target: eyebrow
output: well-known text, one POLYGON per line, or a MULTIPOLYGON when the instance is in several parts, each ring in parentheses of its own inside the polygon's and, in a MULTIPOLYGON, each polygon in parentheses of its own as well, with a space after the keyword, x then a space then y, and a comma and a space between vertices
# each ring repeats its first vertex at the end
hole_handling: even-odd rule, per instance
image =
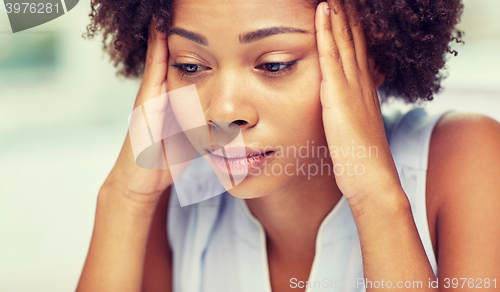
POLYGON ((180 28, 173 28, 167 32, 167 37, 173 34, 175 34, 183 37, 193 41, 204 46, 208 46, 208 42, 206 38, 203 36, 199 34, 180 28))
MULTIPOLYGON (((298 28, 288 27, 270 27, 262 29, 247 33, 243 35, 239 34, 239 42, 242 44, 246 44, 257 41, 264 38, 274 35, 288 33, 299 33, 308 34, 312 32, 298 28)), ((207 38, 200 34, 180 28, 173 28, 167 32, 167 37, 173 34, 181 36, 204 46, 208 46, 208 42, 207 38)))
POLYGON ((272 27, 268 28, 260 29, 256 31, 250 32, 242 36, 241 34, 239 37, 239 42, 243 44, 246 44, 252 42, 274 35, 288 33, 302 33, 306 34, 310 32, 307 31, 302 29, 290 27, 272 27))

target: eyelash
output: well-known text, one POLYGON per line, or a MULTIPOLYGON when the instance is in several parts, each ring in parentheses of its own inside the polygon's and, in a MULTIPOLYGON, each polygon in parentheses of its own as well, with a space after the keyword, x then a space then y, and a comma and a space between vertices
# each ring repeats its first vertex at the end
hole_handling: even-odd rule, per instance
POLYGON ((171 65, 172 67, 176 68, 183 78, 184 77, 194 77, 194 75, 201 75, 198 72, 199 69, 198 68, 196 72, 188 72, 185 67, 189 65, 196 66, 199 68, 202 67, 211 68, 206 66, 196 64, 188 63, 175 63, 171 65))
POLYGON ((284 75, 286 73, 294 68, 298 61, 296 59, 295 61, 287 62, 276 62, 264 63, 257 66, 256 68, 263 67, 265 68, 266 65, 274 64, 278 64, 280 67, 280 69, 276 71, 270 71, 266 68, 267 72, 265 73, 273 77, 280 77, 284 75), (281 66, 286 66, 283 68, 281 68, 281 66))
MULTIPOLYGON (((297 60, 289 62, 271 62, 260 64, 254 68, 263 68, 268 72, 264 73, 272 77, 281 77, 290 70, 294 68, 298 61, 297 60), (276 71, 270 71, 266 68, 266 65, 275 65, 278 64, 281 68, 276 71), (283 69, 282 66, 286 66, 283 69)), ((187 63, 175 63, 171 65, 171 66, 177 69, 181 76, 189 78, 199 77, 202 73, 198 73, 198 70, 203 67, 211 69, 210 67, 205 66, 197 64, 187 63), (198 67, 197 71, 193 72, 186 71, 186 67, 189 65, 198 67)))

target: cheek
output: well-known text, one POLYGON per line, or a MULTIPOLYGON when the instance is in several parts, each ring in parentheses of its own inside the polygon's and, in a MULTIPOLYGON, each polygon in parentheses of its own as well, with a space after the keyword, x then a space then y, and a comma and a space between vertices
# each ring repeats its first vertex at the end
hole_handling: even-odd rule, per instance
POLYGON ((178 80, 180 80, 179 79, 177 75, 176 68, 173 67, 169 65, 167 69, 167 90, 169 91, 174 90, 180 87, 181 87, 178 80))
POLYGON ((311 94, 304 94, 305 99, 300 105, 294 113, 295 118, 296 122, 296 126, 299 134, 303 137, 308 136, 312 138, 316 136, 323 131, 322 116, 322 110, 320 101, 319 96, 316 92, 310 92, 311 94))
POLYGON ((296 132, 301 138, 301 140, 308 139, 317 140, 324 135, 324 132, 322 120, 322 108, 320 98, 320 84, 321 84, 319 71, 313 70, 307 76, 303 78, 301 84, 295 89, 298 93, 295 99, 296 101, 292 111, 293 113, 294 121, 293 122, 295 126, 296 132))
POLYGON ((315 66, 310 66, 306 72, 295 84, 293 91, 295 96, 293 110, 298 118, 305 122, 314 124, 318 124, 318 117, 321 117, 320 87, 321 81, 321 76, 319 72, 319 68, 315 68, 315 66))
POLYGON ((312 88, 312 86, 306 90, 296 91, 300 94, 295 93, 295 96, 286 103, 280 110, 276 110, 273 115, 273 120, 277 125, 276 127, 282 140, 285 144, 298 146, 305 145, 307 140, 315 141, 318 142, 323 140, 324 133, 322 121, 322 110, 319 95, 319 88, 312 88))

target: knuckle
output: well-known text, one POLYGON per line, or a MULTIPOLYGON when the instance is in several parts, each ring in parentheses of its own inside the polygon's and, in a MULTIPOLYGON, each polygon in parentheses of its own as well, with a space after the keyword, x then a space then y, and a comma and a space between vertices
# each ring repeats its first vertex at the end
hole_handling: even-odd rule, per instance
POLYGON ((341 6, 341 1, 339 0, 329 0, 328 3, 331 10, 334 14, 338 14, 339 11, 341 6))
POLYGON ((328 56, 334 60, 335 61, 341 61, 341 56, 339 51, 338 48, 334 47, 330 47, 328 50, 328 56))
POLYGON ((341 56, 339 51, 337 47, 333 46, 327 46, 327 48, 319 52, 319 56, 321 59, 325 59, 330 60, 337 63, 341 63, 341 56))
POLYGON ((349 41, 353 41, 353 35, 352 30, 350 26, 351 25, 345 25, 342 29, 342 36, 345 40, 349 41))

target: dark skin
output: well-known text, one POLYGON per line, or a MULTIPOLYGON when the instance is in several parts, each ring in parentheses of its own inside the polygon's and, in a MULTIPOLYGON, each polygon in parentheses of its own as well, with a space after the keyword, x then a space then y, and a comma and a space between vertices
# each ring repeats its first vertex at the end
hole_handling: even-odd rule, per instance
MULTIPOLYGON (((344 113, 359 116, 351 126, 358 131, 350 131, 362 139, 368 137, 369 144, 376 143, 382 150, 382 159, 374 162, 373 168, 383 169, 384 178, 371 175, 366 177, 364 184, 374 189, 373 193, 352 186, 360 186, 339 176, 336 180, 339 188, 349 201, 360 237, 365 275, 370 280, 391 279, 433 280, 434 276, 418 237, 405 195, 397 184, 392 158, 387 152, 388 148, 373 132, 381 131, 379 104, 366 102, 353 108, 341 101, 350 94, 358 93, 356 101, 375 101, 372 90, 380 84, 380 76, 370 64, 363 47, 363 37, 359 27, 351 26, 341 7, 336 6, 337 13, 322 14, 323 4, 317 10, 318 46, 324 86, 328 90, 321 95, 326 136, 329 144, 341 134, 332 132, 327 126, 344 113), (353 37, 344 29, 330 31, 330 27, 339 28, 349 27, 353 37), (360 130, 372 127, 372 131, 364 133, 360 130), (357 66, 361 73, 352 74, 357 66)), ((429 227, 438 262, 440 283, 444 284, 444 278, 498 278, 500 274, 500 254, 497 243, 500 239, 500 213, 496 211, 500 205, 500 156, 496 153, 500 147, 500 123, 484 116, 451 113, 439 121, 431 137, 426 195, 429 227)), ((140 291, 171 291, 171 256, 165 231, 165 219, 171 184, 165 171, 152 171, 136 168, 126 141, 118 162, 99 194, 98 213, 90 250, 77 291, 140 291)), ((297 245, 286 245, 286 236, 293 238, 296 234, 284 233, 285 241, 273 240, 273 226, 277 220, 266 221, 265 211, 257 203, 252 210, 264 227, 269 240, 268 261, 273 291, 300 291, 289 287, 290 277, 307 280, 314 255, 314 242, 302 242, 298 247, 302 252, 293 252, 297 245), (282 250, 290 250, 287 257, 282 256, 282 250)), ((165 54, 165 35, 152 31, 146 70, 136 106, 167 89, 162 87, 167 60, 165 54)), ((303 229, 316 231, 323 215, 314 225, 303 229)), ((422 289, 418 291, 447 291, 443 286, 437 289, 422 289)), ((277 222, 286 230, 285 222, 277 222)), ((485 291, 496 291, 492 286, 485 291)), ((452 291, 466 291, 458 288, 452 291)))
MULTIPOLYGON (((438 259, 439 271, 438 278, 456 278, 464 277, 468 274, 483 278, 488 277, 493 278, 498 271, 498 266, 490 255, 495 253, 494 239, 490 245, 480 247, 481 252, 476 255, 463 251, 478 250, 477 242, 464 240, 469 236, 477 236, 490 230, 495 230, 498 238, 498 228, 491 218, 477 223, 479 210, 491 210, 483 217, 492 218, 496 216, 493 209, 484 207, 499 205, 498 188, 495 178, 499 176, 498 164, 492 163, 482 166, 489 170, 485 175, 478 166, 487 161, 494 161, 496 145, 499 141, 500 128, 497 122, 484 116, 466 114, 450 113, 438 122, 432 135, 430 147, 426 195, 429 227, 434 250, 438 259), (471 157, 475 143, 482 145, 484 162, 471 157), (461 167, 462 161, 456 157, 470 157, 469 168, 461 167), (482 193, 484 200, 477 200, 477 190, 485 187, 489 188, 482 193), (461 228, 471 231, 469 235, 458 232, 461 228), (469 261, 466 267, 461 260, 466 255, 469 261), (468 184, 457 183, 457 181, 468 182, 468 184), (469 215, 467 220, 463 219, 465 214, 469 215), (475 210, 468 209, 474 205, 475 210), (483 254, 482 259, 478 254, 483 254), (481 173, 481 179, 477 176, 481 173)), ((268 233, 268 260, 273 291, 298 290, 289 288, 289 280, 293 277, 307 282, 314 257, 313 241, 304 244, 305 248, 294 253, 291 248, 284 258, 268 233)), ((381 84, 380 74, 372 74, 374 84, 381 84)), ((295 243, 293 249, 298 247, 295 243)))
MULTIPOLYGON (((500 214, 496 211, 500 205, 500 187, 498 181, 500 174, 498 148, 500 144, 500 124, 491 118, 476 114, 449 113, 439 122, 432 135, 430 147, 426 197, 430 232, 439 267, 438 279, 467 277, 475 279, 476 285, 480 279, 488 278, 492 280, 500 275, 499 250, 498 243, 500 239, 500 214)), ((449 289, 455 291, 469 291, 465 288, 449 289)), ((482 288, 487 291, 496 289, 492 287, 490 289, 482 288)))

